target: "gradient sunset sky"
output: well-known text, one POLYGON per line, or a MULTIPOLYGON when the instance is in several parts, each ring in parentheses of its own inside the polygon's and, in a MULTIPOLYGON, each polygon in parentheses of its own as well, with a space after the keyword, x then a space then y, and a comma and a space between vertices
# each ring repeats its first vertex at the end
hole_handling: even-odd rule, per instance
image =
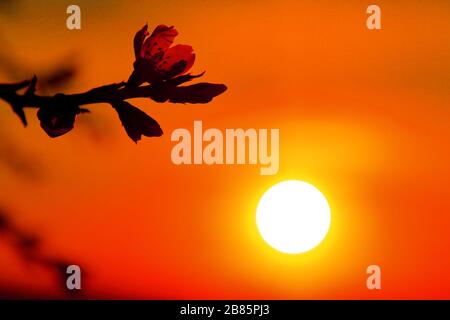
MULTIPOLYGON (((446 1, 375 1, 382 9, 382 30, 370 31, 366 27, 368 1, 255 1, 76 1, 82 11, 82 31, 66 30, 66 8, 75 1, 21 1, 9 8, 0 8, 0 57, 9 57, 19 66, 13 74, 1 63, 0 83, 28 79, 70 60, 78 66, 78 75, 64 92, 73 93, 127 79, 132 70, 134 33, 148 21, 150 30, 159 24, 174 25, 180 33, 174 42, 193 46, 197 57, 192 73, 207 72, 201 80, 226 84, 229 90, 206 105, 159 104, 143 98, 132 101, 158 121, 165 133, 161 138, 145 138, 136 145, 126 135, 113 109, 105 104, 89 106, 92 114, 80 116, 73 132, 52 140, 40 129, 34 110, 27 110, 29 125, 25 130, 5 102, 0 101, 0 205, 21 228, 35 232, 42 238, 44 254, 61 256, 79 264, 87 273, 82 292, 90 298, 255 299, 373 299, 450 298, 450 124, 450 3, 446 1), (329 200, 332 216, 331 230, 322 244, 306 254, 288 255, 275 251, 262 240, 255 225, 256 204, 264 192, 275 183, 290 179, 304 180, 318 187, 329 200), (171 161, 171 132, 178 127, 192 129, 194 120, 202 120, 204 128, 280 128, 280 170, 276 176, 261 176, 256 166, 174 166, 171 161), (369 291, 366 287, 366 266, 377 263, 382 269, 382 290, 369 291), (10 162, 11 152, 30 163, 40 173, 31 179, 10 162)), ((48 271, 25 263, 0 235, 0 292, 37 297, 65 297, 48 271)))

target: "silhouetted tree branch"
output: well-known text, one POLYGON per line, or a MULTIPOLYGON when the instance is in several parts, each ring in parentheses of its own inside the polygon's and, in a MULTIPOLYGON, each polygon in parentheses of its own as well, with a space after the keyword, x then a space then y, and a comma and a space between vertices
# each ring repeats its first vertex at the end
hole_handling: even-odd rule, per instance
POLYGON ((141 139, 142 135, 151 137, 156 136, 161 136, 163 132, 158 123, 142 111, 125 101, 134 98, 149 98, 157 102, 186 103, 208 103, 215 97, 226 91, 227 87, 223 84, 201 83, 185 86, 181 85, 201 76, 205 73, 197 75, 185 74, 193 64, 195 59, 192 47, 185 45, 170 46, 178 33, 173 27, 159 25, 149 37, 146 25, 136 33, 133 41, 135 56, 134 69, 128 81, 98 87, 79 94, 64 94, 60 93, 53 96, 36 95, 37 77, 14 84, 0 84, 0 98, 8 102, 23 124, 28 125, 23 108, 39 108, 37 115, 43 129, 52 138, 60 136, 68 132, 73 128, 76 116, 90 111, 79 106, 101 103, 108 103, 116 110, 125 129, 130 138, 136 142, 141 139))

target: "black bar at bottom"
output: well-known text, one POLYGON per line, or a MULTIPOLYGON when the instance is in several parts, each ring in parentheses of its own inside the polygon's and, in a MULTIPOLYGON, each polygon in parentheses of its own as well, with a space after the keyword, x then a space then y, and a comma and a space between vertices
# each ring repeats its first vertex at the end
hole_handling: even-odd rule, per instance
POLYGON ((0 307, 1 313, 12 314, 15 318, 23 312, 29 315, 54 315, 64 320, 65 315, 78 316, 83 319, 87 316, 97 315, 104 319, 109 315, 126 319, 268 319, 319 319, 323 316, 329 315, 338 316, 355 316, 361 319, 377 317, 384 318, 388 316, 398 316, 402 319, 410 315, 416 317, 422 315, 428 318, 435 313, 444 318, 448 318, 450 313, 450 301, 379 301, 337 301, 333 300, 319 301, 314 300, 300 301, 270 300, 228 301, 208 300, 176 301, 162 300, 140 301, 124 300, 109 300, 33 301, 19 300, 21 301, 0 301, 0 307))

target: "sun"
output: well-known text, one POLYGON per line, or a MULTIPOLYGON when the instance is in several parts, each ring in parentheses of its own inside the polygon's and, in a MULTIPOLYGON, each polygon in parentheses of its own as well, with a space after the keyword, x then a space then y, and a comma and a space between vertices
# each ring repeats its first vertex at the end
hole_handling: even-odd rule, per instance
POLYGON ((330 208, 325 197, 317 188, 310 184, 299 180, 288 180, 275 185, 265 192, 258 203, 256 217, 256 222, 260 233, 263 239, 273 248, 284 253, 293 254, 297 254, 307 252, 319 245, 328 233, 331 221, 331 217, 330 208))

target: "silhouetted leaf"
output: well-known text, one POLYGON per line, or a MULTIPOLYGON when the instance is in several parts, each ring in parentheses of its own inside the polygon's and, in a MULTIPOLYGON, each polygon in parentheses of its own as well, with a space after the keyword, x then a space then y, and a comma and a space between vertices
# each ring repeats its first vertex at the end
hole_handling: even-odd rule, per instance
POLYGON ((122 124, 124 127, 129 137, 136 143, 140 140, 142 135, 149 137, 157 137, 162 136, 163 132, 156 120, 155 120, 149 116, 144 112, 125 101, 116 101, 112 103, 113 108, 117 111, 122 124))
POLYGON ((196 78, 202 77, 205 73, 205 71, 197 75, 192 75, 190 74, 178 76, 166 81, 166 83, 170 84, 174 86, 177 86, 184 83, 192 80, 196 78))
POLYGON ((152 99, 157 102, 164 102, 168 101, 174 103, 183 103, 202 104, 210 102, 213 98, 221 94, 228 89, 224 84, 199 83, 194 85, 178 87, 168 86, 162 86, 156 89, 151 96, 152 99))

